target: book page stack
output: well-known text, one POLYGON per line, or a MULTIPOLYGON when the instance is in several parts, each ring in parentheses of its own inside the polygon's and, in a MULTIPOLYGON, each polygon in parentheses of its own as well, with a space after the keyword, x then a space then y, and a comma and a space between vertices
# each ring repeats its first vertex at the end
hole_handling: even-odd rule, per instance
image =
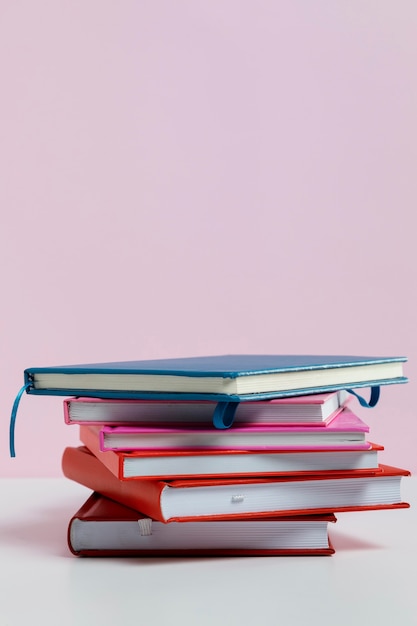
POLYGON ((66 424, 79 426, 81 446, 65 448, 61 464, 65 476, 91 489, 91 495, 68 523, 68 544, 73 555, 100 556, 330 555, 334 552, 329 535, 329 523, 336 521, 335 513, 407 507, 401 498, 401 480, 409 471, 379 463, 378 454, 384 447, 369 440, 369 427, 353 412, 356 401, 366 402, 352 389, 371 386, 374 404, 381 385, 408 382, 401 371, 405 357, 233 355, 27 369, 24 373, 27 393, 65 396, 63 404, 66 424))

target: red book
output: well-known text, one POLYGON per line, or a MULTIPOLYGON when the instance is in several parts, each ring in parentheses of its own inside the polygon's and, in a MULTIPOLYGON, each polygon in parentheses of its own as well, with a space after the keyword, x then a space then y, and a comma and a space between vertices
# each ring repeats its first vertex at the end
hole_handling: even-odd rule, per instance
POLYGON ((248 519, 260 516, 289 516, 316 513, 336 513, 340 511, 349 511, 406 507, 410 505, 401 501, 400 483, 403 476, 410 475, 407 470, 382 465, 376 470, 339 473, 319 473, 300 476, 283 476, 271 478, 209 479, 196 476, 186 480, 139 480, 121 481, 85 447, 67 447, 63 453, 62 466, 65 476, 103 495, 134 509, 155 520, 164 522, 181 521, 194 521, 200 519, 248 519))
POLYGON ((330 447, 325 449, 272 451, 222 450, 185 450, 171 449, 159 451, 153 450, 127 452, 119 451, 101 451, 100 446, 99 433, 100 427, 83 425, 80 429, 80 441, 120 480, 140 479, 189 478, 197 474, 209 478, 221 478, 225 476, 273 476, 298 472, 361 470, 378 469, 378 451, 384 447, 374 444, 367 443, 368 449, 360 449, 342 450, 330 447))
POLYGON ((214 521, 201 521, 165 524, 151 519, 131 509, 93 492, 76 514, 71 519, 68 528, 68 544, 72 553, 78 556, 127 556, 134 557, 183 556, 265 556, 288 555, 331 555, 334 551, 328 538, 328 523, 336 521, 335 515, 267 518, 244 520, 214 521))

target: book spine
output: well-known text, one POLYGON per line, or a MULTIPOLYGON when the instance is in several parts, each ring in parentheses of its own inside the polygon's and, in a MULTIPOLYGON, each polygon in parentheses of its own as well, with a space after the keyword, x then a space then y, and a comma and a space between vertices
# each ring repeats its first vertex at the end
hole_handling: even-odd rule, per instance
POLYGON ((160 505, 161 492, 165 486, 164 481, 143 481, 139 480, 131 481, 121 481, 110 471, 92 454, 86 448, 80 447, 76 448, 68 447, 64 451, 62 459, 62 469, 64 476, 86 487, 135 510, 152 519, 163 522, 167 521, 163 517, 160 505))
POLYGON ((63 403, 64 421, 65 423, 69 425, 72 424, 70 414, 70 401, 69 399, 65 399, 63 403))
POLYGON ((124 454, 109 450, 105 452, 101 450, 100 439, 99 433, 96 426, 80 425, 80 440, 119 480, 124 480, 124 454))

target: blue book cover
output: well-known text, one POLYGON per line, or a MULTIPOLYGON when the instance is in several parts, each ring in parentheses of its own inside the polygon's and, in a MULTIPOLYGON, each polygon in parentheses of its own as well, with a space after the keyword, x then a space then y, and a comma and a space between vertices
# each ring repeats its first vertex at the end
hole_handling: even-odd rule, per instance
POLYGON ((193 399, 237 402, 325 392, 341 389, 363 387, 408 382, 403 373, 403 367, 406 357, 381 357, 332 355, 272 355, 238 354, 149 360, 29 368, 24 371, 26 391, 31 394, 127 398, 170 399, 193 399))

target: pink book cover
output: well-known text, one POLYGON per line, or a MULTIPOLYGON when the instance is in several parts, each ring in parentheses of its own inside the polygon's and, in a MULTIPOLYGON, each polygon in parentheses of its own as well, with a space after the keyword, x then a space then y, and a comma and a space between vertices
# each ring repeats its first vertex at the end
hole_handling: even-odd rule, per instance
POLYGON ((285 405, 297 405, 314 404, 318 405, 322 404, 326 401, 333 395, 339 392, 330 392, 326 393, 323 393, 306 395, 302 396, 292 396, 281 398, 272 399, 267 402, 272 404, 285 405))
POLYGON ((153 450, 170 448, 185 449, 205 449, 209 448, 218 450, 233 449, 257 450, 280 449, 285 450, 298 449, 302 450, 322 448, 328 445, 338 449, 369 449, 371 444, 365 440, 365 434, 369 432, 369 426, 346 407, 324 428, 318 430, 314 428, 303 426, 277 426, 255 425, 235 426, 226 430, 218 430, 201 426, 162 424, 156 427, 145 426, 102 426, 90 427, 99 434, 100 450, 153 450))
MULTIPOLYGON (((95 424, 100 423, 118 426, 131 424, 140 421, 150 423, 154 421, 159 424, 163 421, 157 414, 159 409, 163 415, 169 405, 183 405, 188 416, 185 423, 210 423, 216 404, 215 402, 203 401, 181 401, 163 400, 159 401, 149 400, 127 400, 84 397, 73 397, 65 399, 63 404, 65 424, 95 424), (132 419, 113 419, 107 416, 103 419, 99 419, 102 411, 106 414, 105 408, 109 408, 110 416, 120 404, 132 414, 137 406, 140 414, 146 408, 151 409, 148 420, 132 419), (94 419, 71 417, 71 410, 82 405, 88 406, 90 410, 94 412, 94 419)), ((351 401, 352 396, 348 394, 341 400, 340 406, 336 406, 335 398, 340 392, 324 393, 273 399, 265 401, 254 401, 246 404, 268 407, 278 406, 283 408, 288 407, 289 413, 286 419, 281 417, 276 419, 282 425, 292 425, 324 427, 351 401), (324 418, 315 420, 304 418, 296 413, 298 407, 317 407, 331 402, 334 410, 324 418)), ((234 423, 250 423, 250 419, 239 418, 238 412, 234 423)), ((257 419, 255 423, 262 423, 262 419, 257 419)), ((265 420, 266 424, 272 420, 265 420)), ((174 424, 171 419, 170 424, 174 424)))

